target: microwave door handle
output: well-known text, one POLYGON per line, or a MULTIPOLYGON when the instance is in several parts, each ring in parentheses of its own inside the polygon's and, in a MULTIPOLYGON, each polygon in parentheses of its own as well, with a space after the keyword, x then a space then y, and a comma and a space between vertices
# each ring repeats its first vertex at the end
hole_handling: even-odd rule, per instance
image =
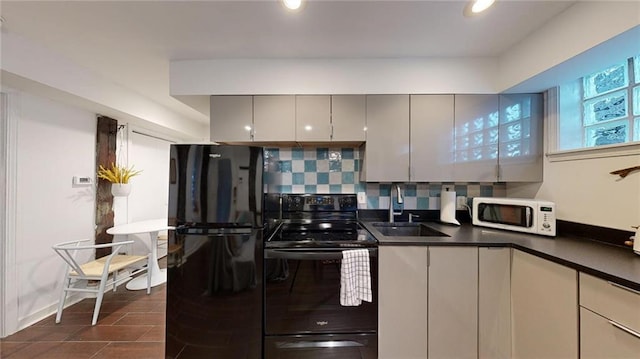
POLYGON ((525 210, 526 222, 526 228, 530 228, 532 225, 532 208, 528 206, 527 206, 525 210))

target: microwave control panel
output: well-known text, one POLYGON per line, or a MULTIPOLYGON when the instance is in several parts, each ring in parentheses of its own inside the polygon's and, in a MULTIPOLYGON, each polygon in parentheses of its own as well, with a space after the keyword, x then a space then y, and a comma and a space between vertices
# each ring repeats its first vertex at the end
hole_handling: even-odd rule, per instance
POLYGON ((556 226, 555 205, 551 204, 542 204, 538 206, 538 216, 537 227, 538 233, 552 236, 556 236, 556 226))

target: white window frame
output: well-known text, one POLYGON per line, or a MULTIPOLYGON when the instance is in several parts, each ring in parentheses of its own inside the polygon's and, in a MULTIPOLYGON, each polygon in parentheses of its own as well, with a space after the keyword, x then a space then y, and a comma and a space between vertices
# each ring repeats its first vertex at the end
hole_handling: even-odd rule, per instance
MULTIPOLYGON (((547 96, 546 109, 548 122, 547 131, 547 156, 550 162, 578 160, 597 158, 629 156, 640 155, 640 141, 632 141, 624 143, 590 147, 584 147, 567 150, 559 150, 559 92, 559 87, 555 87, 547 90, 547 96)), ((629 104, 629 113, 628 120, 632 128, 634 125, 634 117, 631 103, 633 103, 632 91, 633 87, 638 86, 638 81, 633 86, 633 78, 629 79, 630 84, 624 88, 626 92, 630 87, 631 89, 628 100, 629 104)), ((633 74, 633 68, 629 71, 633 74)), ((580 103, 585 103, 583 99, 580 103)))

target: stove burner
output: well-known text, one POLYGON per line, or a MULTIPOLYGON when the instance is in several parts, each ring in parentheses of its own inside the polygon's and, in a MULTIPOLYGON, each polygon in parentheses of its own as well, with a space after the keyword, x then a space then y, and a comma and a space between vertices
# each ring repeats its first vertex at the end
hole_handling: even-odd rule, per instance
POLYGON ((357 222, 357 201, 355 195, 308 195, 282 194, 282 224, 273 236, 268 239, 267 247, 366 247, 378 245, 374 237, 357 222))
POLYGON ((374 238, 361 226, 357 222, 345 221, 347 222, 333 221, 328 222, 323 221, 319 222, 293 223, 290 222, 283 223, 280 230, 276 234, 270 241, 273 242, 284 242, 299 245, 307 244, 310 245, 334 245, 338 244, 342 245, 362 246, 376 242, 374 238))

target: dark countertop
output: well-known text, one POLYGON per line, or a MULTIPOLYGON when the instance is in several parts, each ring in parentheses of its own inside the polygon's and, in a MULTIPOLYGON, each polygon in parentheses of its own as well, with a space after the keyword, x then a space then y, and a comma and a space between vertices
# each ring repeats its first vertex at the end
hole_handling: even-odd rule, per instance
POLYGON ((362 221, 363 226, 373 235, 377 238, 380 246, 477 246, 482 247, 503 246, 512 247, 595 276, 623 285, 632 289, 640 291, 640 256, 635 254, 632 249, 613 245, 589 239, 567 236, 550 237, 479 227, 464 223, 460 226, 449 225, 435 222, 421 223, 446 234, 450 237, 399 237, 385 236, 372 225, 374 222, 362 221))

